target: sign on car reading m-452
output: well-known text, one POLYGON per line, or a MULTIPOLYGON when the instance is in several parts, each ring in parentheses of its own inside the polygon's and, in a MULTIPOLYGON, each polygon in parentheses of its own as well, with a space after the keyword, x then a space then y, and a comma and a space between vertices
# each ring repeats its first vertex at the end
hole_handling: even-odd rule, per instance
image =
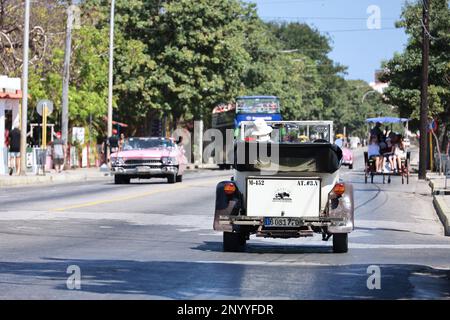
POLYGON ((320 210, 320 192, 321 188, 319 179, 313 178, 303 179, 305 178, 289 177, 278 178, 268 177, 249 177, 247 180, 247 216, 282 217, 318 217, 320 210))

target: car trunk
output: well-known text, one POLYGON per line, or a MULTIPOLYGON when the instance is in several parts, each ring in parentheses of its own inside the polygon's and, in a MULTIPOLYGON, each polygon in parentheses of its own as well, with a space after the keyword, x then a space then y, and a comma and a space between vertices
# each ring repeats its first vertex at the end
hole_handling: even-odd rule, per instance
POLYGON ((247 142, 238 142, 235 151, 235 178, 239 189, 243 194, 248 216, 297 217, 318 217, 321 211, 325 208, 329 193, 338 179, 342 156, 341 149, 329 143, 279 144, 247 142))

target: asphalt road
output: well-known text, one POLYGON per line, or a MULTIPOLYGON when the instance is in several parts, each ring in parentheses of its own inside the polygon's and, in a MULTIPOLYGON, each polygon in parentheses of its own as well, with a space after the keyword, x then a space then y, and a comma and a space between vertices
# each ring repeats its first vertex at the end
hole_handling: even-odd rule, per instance
POLYGON ((245 253, 222 253, 221 234, 212 230, 215 183, 230 176, 231 172, 206 171, 189 174, 181 184, 169 185, 163 180, 152 180, 129 185, 117 186, 108 181, 8 189, 0 189, 0 299, 253 299, 450 299, 450 237, 443 237, 443 229, 433 209, 427 187, 414 177, 409 185, 402 185, 399 178, 394 178, 390 185, 382 185, 380 177, 376 177, 375 184, 365 184, 362 172, 362 159, 359 153, 354 171, 343 169, 342 179, 354 182, 356 207, 356 230, 349 236, 350 250, 345 254, 332 254, 331 242, 323 242, 320 237, 284 240, 252 239, 245 253), (380 289, 368 289, 367 282, 369 276, 368 267, 374 265, 380 268, 380 289), (68 289, 67 279, 78 267, 81 274, 81 289, 68 289))

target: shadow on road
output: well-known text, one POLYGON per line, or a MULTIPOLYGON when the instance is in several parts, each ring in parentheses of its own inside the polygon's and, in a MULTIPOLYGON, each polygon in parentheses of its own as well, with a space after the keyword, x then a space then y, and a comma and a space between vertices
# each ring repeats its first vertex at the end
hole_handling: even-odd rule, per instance
MULTIPOLYGON (((333 253, 331 245, 324 246, 314 245, 282 245, 260 244, 249 242, 247 242, 245 253, 256 253, 260 254, 264 253, 291 254, 328 253, 333 253)), ((191 249, 195 250, 208 251, 219 252, 223 252, 223 246, 222 242, 212 242, 205 241, 204 243, 191 249)))
POLYGON ((26 287, 27 294, 34 298, 39 298, 41 292, 52 292, 52 296, 60 298, 69 298, 76 292, 78 298, 83 297, 82 293, 95 293, 97 298, 101 298, 105 294, 117 294, 124 298, 132 298, 134 294, 152 297, 175 299, 214 298, 233 298, 286 299, 417 299, 450 298, 450 271, 435 269, 420 265, 381 265, 381 290, 371 290, 367 289, 367 265, 310 266, 268 265, 258 265, 242 263, 206 262, 133 261, 129 260, 95 260, 61 259, 46 258, 41 262, 0 262, 0 285, 2 296, 8 298, 8 285, 26 287), (68 276, 66 272, 69 265, 79 266, 81 271, 81 290, 68 290, 66 284, 68 276), (38 287, 32 284, 38 282, 38 287))

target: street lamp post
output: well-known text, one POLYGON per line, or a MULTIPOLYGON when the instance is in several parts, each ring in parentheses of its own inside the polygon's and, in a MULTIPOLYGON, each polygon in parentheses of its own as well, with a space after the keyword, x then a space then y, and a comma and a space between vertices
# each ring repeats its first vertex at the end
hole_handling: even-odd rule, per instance
MULTIPOLYGON (((107 128, 107 136, 109 139, 112 135, 113 109, 113 67, 114 59, 113 61, 114 55, 114 27, 115 5, 115 0, 111 0, 110 28, 110 32, 109 55, 109 76, 108 99, 108 105, 107 128)), ((107 148, 107 162, 110 155, 110 148, 107 148)))
MULTIPOLYGON (((62 99, 61 122, 61 126, 62 138, 65 143, 69 144, 69 93, 70 71, 71 48, 72 42, 73 16, 73 9, 70 5, 67 10, 67 20, 66 31, 65 46, 64 59, 62 91, 62 99)), ((65 161, 64 166, 65 170, 69 169, 69 161, 65 161)))
POLYGON ((365 100, 369 94, 373 93, 377 93, 378 91, 375 90, 371 90, 367 92, 363 95, 361 103, 364 103, 365 100))
POLYGON ((23 93, 22 99, 21 122, 21 132, 20 155, 21 153, 20 162, 20 169, 21 175, 26 175, 26 154, 27 122, 28 100, 28 75, 29 53, 29 34, 30 12, 30 0, 26 0, 25 3, 24 27, 23 46, 23 59, 22 82, 22 95, 23 93))
POLYGON ((113 110, 112 106, 113 102, 113 74, 114 52, 114 27, 115 5, 115 0, 111 0, 111 7, 110 28, 110 32, 109 55, 109 75, 108 108, 108 137, 112 136, 112 118, 113 110))

